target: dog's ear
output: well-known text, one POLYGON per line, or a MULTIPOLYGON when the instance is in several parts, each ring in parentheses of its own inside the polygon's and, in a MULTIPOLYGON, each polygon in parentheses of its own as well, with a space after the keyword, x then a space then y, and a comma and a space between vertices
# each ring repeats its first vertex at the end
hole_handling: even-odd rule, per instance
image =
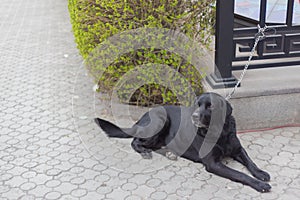
POLYGON ((196 96, 198 97, 195 97, 194 104, 192 105, 196 106, 200 106, 199 105, 200 96, 196 96))
POLYGON ((199 96, 196 96, 194 101, 194 105, 197 106, 199 106, 199 103, 201 99, 206 97, 210 94, 208 93, 203 93, 199 96))
POLYGON ((232 114, 233 109, 231 105, 227 100, 226 102, 227 106, 226 115, 229 116, 232 114))

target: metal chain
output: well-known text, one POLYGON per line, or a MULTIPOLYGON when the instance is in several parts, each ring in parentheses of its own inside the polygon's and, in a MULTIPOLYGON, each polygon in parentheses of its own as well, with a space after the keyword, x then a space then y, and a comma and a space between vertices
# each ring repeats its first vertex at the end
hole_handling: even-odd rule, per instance
POLYGON ((250 53, 250 55, 242 73, 241 74, 238 80, 238 81, 235 86, 232 90, 226 97, 226 98, 224 99, 229 100, 235 92, 238 87, 243 79, 249 66, 255 52, 255 50, 259 42, 260 41, 266 38, 265 33, 265 31, 270 28, 265 25, 265 27, 261 28, 259 24, 258 27, 258 31, 255 35, 255 42, 253 47, 250 53))

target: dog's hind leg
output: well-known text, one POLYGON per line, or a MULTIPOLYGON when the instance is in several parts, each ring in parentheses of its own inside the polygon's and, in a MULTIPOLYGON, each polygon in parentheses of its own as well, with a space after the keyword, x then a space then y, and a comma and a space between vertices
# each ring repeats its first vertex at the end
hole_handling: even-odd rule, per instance
POLYGON ((145 159, 151 159, 152 157, 152 150, 144 147, 143 143, 144 143, 146 142, 142 140, 144 139, 137 138, 134 138, 131 144, 132 148, 137 152, 145 159))

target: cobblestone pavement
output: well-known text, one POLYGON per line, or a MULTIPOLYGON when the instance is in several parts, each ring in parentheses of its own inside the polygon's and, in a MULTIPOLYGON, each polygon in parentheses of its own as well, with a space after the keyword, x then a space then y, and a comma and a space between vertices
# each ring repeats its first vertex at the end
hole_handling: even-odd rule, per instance
MULTIPOLYGON (((204 170, 202 165, 182 159, 171 161, 157 155, 151 160, 144 160, 132 151, 128 140, 108 140, 92 122, 93 117, 97 115, 107 115, 108 111, 105 103, 98 101, 92 90, 93 84, 81 64, 81 59, 76 49, 71 31, 67 7, 67 0, 2 0, 0 8, 0 89, 0 199, 117 199, 196 199, 212 200, 229 199, 300 199, 300 135, 299 128, 288 128, 262 132, 240 134, 241 141, 257 164, 271 174, 272 193, 261 194, 248 187, 230 181, 208 173, 204 170)), ((248 173, 243 167, 236 163, 228 160, 228 165, 248 173)))

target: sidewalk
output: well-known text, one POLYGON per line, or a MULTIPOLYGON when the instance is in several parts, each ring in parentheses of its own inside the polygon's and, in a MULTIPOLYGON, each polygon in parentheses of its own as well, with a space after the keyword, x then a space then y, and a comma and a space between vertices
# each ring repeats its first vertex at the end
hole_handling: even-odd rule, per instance
MULTIPOLYGON (((287 128, 261 132, 240 134, 241 141, 250 155, 257 164, 271 174, 272 193, 261 194, 248 187, 208 173, 202 166, 183 159, 176 161, 170 161, 165 158, 155 155, 153 160, 144 160, 131 150, 128 140, 108 140, 95 125, 92 120, 97 115, 106 115, 109 110, 103 102, 98 101, 99 95, 94 98, 92 78, 88 77, 84 68, 80 67, 82 60, 78 53, 71 30, 67 6, 67 0, 2 0, 0 8, 0 128, 0 200, 25 199, 84 199, 88 200, 105 199, 121 200, 148 199, 193 199, 197 200, 246 199, 300 199, 300 128, 287 128)), ((231 161, 226 161, 230 166, 248 173, 241 165, 231 161)))

